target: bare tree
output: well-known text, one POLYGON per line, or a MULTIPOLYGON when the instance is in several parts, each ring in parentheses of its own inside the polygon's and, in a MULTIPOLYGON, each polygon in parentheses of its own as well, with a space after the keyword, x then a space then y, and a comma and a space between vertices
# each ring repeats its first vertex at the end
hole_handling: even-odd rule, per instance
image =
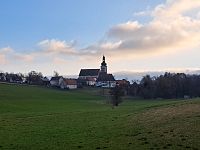
POLYGON ((121 87, 119 85, 115 85, 117 86, 113 88, 110 90, 111 100, 111 102, 113 106, 118 106, 120 102, 121 104, 122 101, 123 91, 121 87))
POLYGON ((54 71, 54 75, 52 76, 57 77, 59 76, 59 73, 56 71, 54 71))

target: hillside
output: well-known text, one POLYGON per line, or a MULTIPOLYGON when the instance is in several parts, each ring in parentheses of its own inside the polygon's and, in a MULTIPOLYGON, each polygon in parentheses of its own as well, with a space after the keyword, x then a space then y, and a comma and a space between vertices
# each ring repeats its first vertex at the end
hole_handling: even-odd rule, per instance
POLYGON ((44 149, 42 150, 50 149, 54 150, 59 149, 83 149, 87 150, 102 149, 116 150, 137 149, 190 149, 197 150, 200 146, 199 140, 200 138, 200 99, 188 100, 125 100, 118 108, 112 109, 106 102, 106 98, 99 96, 99 92, 95 89, 83 89, 71 91, 63 91, 31 86, 17 85, 12 85, 0 84, 0 149, 18 149, 22 150, 31 149, 44 149))

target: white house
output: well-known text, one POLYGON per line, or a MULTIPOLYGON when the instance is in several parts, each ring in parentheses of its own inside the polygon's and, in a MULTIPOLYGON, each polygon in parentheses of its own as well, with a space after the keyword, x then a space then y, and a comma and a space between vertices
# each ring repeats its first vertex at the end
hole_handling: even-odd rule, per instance
POLYGON ((112 74, 108 74, 104 72, 101 72, 98 77, 97 79, 96 86, 98 87, 102 87, 111 88, 116 86, 116 82, 112 74))
POLYGON ((65 87, 65 88, 72 89, 76 89, 77 87, 77 83, 76 79, 64 79, 65 87))
POLYGON ((77 83, 76 79, 66 79, 61 76, 57 76, 59 77, 52 77, 50 81, 51 86, 56 87, 63 89, 76 89, 77 87, 77 83))
POLYGON ((59 77, 52 77, 50 81, 51 86, 56 87, 58 87, 63 88, 64 86, 64 78, 61 76, 57 76, 59 77))

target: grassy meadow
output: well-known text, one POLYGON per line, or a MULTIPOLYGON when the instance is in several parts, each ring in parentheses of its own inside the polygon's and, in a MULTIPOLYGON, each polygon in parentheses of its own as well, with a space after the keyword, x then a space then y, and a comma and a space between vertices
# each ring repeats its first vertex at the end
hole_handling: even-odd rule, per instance
POLYGON ((169 149, 189 149, 196 150, 200 149, 200 99, 186 100, 141 100, 125 99, 119 107, 113 109, 107 102, 107 98, 100 96, 100 91, 96 89, 83 89, 67 91, 63 91, 33 86, 0 84, 0 149, 39 150, 71 150, 75 149, 92 150, 98 149, 117 150, 135 150, 139 149, 143 150, 148 149, 154 150, 169 149))

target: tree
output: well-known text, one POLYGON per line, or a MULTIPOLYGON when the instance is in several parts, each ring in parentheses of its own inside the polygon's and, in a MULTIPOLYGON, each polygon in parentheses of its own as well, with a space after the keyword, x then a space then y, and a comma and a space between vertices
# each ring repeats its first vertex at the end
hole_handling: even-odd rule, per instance
POLYGON ((111 100, 112 105, 114 106, 118 106, 120 102, 121 104, 122 100, 123 99, 121 99, 123 95, 123 91, 121 87, 118 85, 115 86, 115 87, 110 90, 111 100))
POLYGON ((144 98, 146 99, 150 99, 155 98, 155 93, 156 89, 155 84, 155 80, 154 80, 148 75, 147 75, 143 77, 140 83, 139 95, 144 98))
POLYGON ((27 81, 29 84, 33 84, 40 85, 42 84, 42 80, 43 76, 41 72, 32 71, 28 73, 27 81))
POLYGON ((54 75, 52 76, 57 77, 59 76, 59 73, 56 71, 54 71, 54 75))

